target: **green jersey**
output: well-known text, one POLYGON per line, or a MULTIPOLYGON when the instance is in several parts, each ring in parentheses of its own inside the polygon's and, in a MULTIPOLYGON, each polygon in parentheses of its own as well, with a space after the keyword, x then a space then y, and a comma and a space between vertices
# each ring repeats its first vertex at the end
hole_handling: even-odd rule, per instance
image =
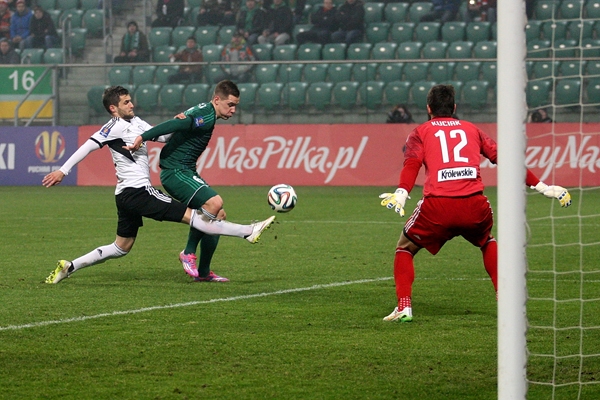
POLYGON ((189 169, 196 170, 196 164, 198 159, 207 147, 212 135, 217 117, 212 103, 201 103, 183 112, 188 117, 184 119, 175 119, 163 122, 142 134, 143 141, 146 141, 172 132, 173 134, 161 151, 160 156, 160 167, 163 169, 189 169))

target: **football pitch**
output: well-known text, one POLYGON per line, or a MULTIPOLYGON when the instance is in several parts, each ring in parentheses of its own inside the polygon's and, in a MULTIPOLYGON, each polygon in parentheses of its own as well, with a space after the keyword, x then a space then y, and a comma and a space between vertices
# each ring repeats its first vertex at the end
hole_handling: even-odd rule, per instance
MULTIPOLYGON (((363 187, 296 187, 299 201, 293 212, 277 215, 277 220, 255 246, 236 238, 222 237, 213 261, 214 272, 232 279, 227 283, 193 283, 183 271, 177 257, 186 243, 188 228, 182 224, 145 220, 134 247, 128 256, 83 269, 57 285, 42 284, 59 259, 73 259, 115 239, 116 211, 112 187, 57 187, 49 189, 41 187, 0 187, 0 264, 2 272, 0 322, 0 399, 422 399, 495 399, 497 395, 497 306, 493 287, 482 265, 481 253, 460 237, 448 243, 435 258, 422 250, 415 258, 416 279, 413 289, 414 322, 405 325, 381 321, 396 306, 392 267, 396 241, 406 219, 380 206, 378 195, 393 188, 363 187)), ((272 215, 266 201, 267 187, 216 187, 224 199, 229 221, 245 223, 272 215)), ((539 196, 529 200, 548 212, 549 200, 539 196)), ((406 206, 410 213, 421 195, 416 188, 406 206)), ((496 210, 495 188, 486 192, 496 210)), ((570 216, 577 214, 577 204, 564 212, 570 216)), ((541 235, 539 227, 531 232, 541 235)))

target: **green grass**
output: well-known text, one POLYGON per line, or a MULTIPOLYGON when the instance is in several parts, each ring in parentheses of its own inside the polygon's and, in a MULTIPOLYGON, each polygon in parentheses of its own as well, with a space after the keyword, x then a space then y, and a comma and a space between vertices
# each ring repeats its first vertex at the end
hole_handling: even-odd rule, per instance
MULTIPOLYGON (((296 187, 300 201, 293 212, 278 215, 277 221, 256 246, 235 238, 222 238, 213 263, 214 270, 232 280, 225 284, 190 283, 177 258, 187 239, 187 226, 147 220, 130 255, 79 271, 58 285, 41 284, 59 258, 72 259, 114 239, 116 223, 113 188, 65 187, 0 187, 0 267, 3 275, 0 284, 0 399, 293 399, 495 399, 497 395, 497 308, 493 288, 483 268, 479 251, 459 237, 446 245, 435 258, 422 250, 416 258, 416 278, 413 296, 413 324, 386 323, 381 320, 396 306, 392 267, 395 245, 405 220, 379 206, 377 195, 388 188, 364 187, 296 187)), ((552 272, 546 262, 547 240, 565 229, 570 232, 582 207, 577 199, 569 210, 555 210, 543 196, 531 196, 529 202, 534 258, 530 257, 530 269, 552 272), (548 215, 569 217, 549 222, 548 215)), ((269 216, 265 187, 220 187, 229 220, 244 223, 269 216)), ((551 350, 554 336, 537 332, 530 338, 540 351, 551 350)), ((537 321, 552 322, 553 307, 541 301, 533 311, 537 321)), ((598 357, 585 360, 586 380, 600 379, 598 357)), ((529 289, 544 294, 555 280, 538 277, 529 289)), ((547 378, 549 365, 538 362, 531 366, 531 377, 547 378)), ((576 296, 578 275, 565 284, 563 296, 576 296)), ((587 385, 581 398, 600 399, 600 387, 587 385)), ((598 303, 590 302, 585 311, 597 323, 598 303)), ((585 260, 600 260, 597 248, 586 247, 585 260)), ((599 283, 589 280, 589 297, 598 296, 599 283)), ((600 205, 600 195, 586 192, 587 199, 600 205)), ((415 190, 407 208, 411 211, 420 195, 415 190)), ((529 398, 549 398, 545 390, 530 394, 529 398)), ((590 331, 592 351, 596 351, 599 342, 590 331)), ((494 189, 487 192, 495 208, 496 198, 494 189)), ((598 217, 591 217, 585 222, 597 225, 598 217)), ((565 371, 574 367, 565 359, 565 371)), ((597 206, 586 213, 599 213, 597 206)))

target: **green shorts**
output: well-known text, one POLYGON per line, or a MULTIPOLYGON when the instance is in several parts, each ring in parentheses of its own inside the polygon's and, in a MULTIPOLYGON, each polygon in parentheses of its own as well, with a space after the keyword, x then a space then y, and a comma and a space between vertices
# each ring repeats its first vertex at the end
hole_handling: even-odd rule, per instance
POLYGON ((217 192, 210 187, 194 170, 188 169, 162 169, 160 175, 161 182, 166 191, 175 199, 185 204, 192 209, 198 209, 203 205, 211 198, 217 195, 217 192))

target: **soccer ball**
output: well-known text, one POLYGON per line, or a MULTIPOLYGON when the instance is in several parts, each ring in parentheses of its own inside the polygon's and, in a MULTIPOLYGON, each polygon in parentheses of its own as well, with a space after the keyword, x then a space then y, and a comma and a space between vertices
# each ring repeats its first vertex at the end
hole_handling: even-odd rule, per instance
POLYGON ((291 211, 295 206, 297 202, 297 196, 292 186, 285 184, 279 184, 274 186, 269 190, 268 195, 268 203, 273 210, 280 213, 287 212, 291 211))

